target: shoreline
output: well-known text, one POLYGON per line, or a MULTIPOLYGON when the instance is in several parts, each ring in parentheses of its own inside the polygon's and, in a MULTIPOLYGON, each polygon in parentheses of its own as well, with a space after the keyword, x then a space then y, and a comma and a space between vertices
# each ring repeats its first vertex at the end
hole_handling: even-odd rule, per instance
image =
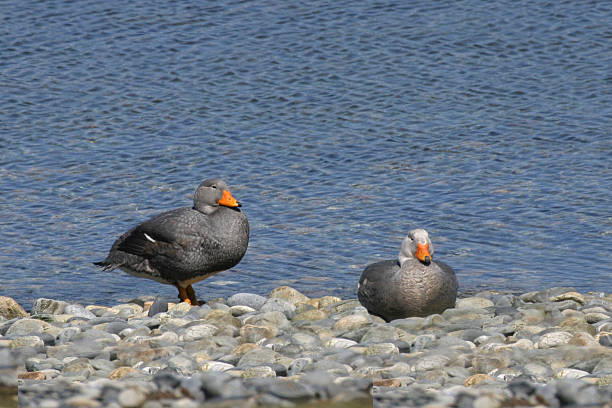
POLYGON ((499 407, 520 405, 561 406, 612 406, 612 295, 601 292, 578 293, 574 288, 554 288, 515 295, 487 290, 457 300, 456 307, 424 318, 414 317, 387 322, 366 312, 356 299, 343 299, 333 296, 310 298, 290 287, 284 286, 272 290, 267 297, 245 292, 211 300, 199 307, 146 297, 111 307, 92 305, 82 306, 59 300, 37 299, 29 314, 13 301, 1 297, 0 314, 15 313, 15 318, 0 321, 0 355, 7 363, 0 365, 0 389, 19 389, 19 406, 52 408, 63 406, 167 407, 230 406, 328 407, 345 406, 457 406, 499 407))

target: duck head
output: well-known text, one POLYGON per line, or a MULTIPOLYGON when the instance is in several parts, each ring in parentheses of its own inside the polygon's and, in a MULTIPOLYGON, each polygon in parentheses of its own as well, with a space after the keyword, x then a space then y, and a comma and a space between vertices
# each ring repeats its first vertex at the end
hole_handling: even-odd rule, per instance
POLYGON ((216 210, 219 206, 223 206, 231 208, 236 208, 242 206, 232 195, 226 183, 220 179, 216 178, 204 180, 197 189, 194 196, 194 207, 195 209, 204 213, 209 214, 216 210))
POLYGON ((433 260, 434 249, 428 234, 426 230, 422 229, 412 229, 404 239, 398 256, 399 263, 401 265, 408 260, 412 259, 416 259, 425 265, 429 265, 433 260))

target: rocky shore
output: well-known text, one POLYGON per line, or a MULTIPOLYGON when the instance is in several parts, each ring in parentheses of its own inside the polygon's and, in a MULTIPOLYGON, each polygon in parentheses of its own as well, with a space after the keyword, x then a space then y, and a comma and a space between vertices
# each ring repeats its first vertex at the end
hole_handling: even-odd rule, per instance
POLYGON ((0 344, 0 396, 7 406, 16 406, 15 396, 6 396, 18 389, 19 407, 69 407, 259 407, 393 407, 398 406, 433 407, 612 407, 612 295, 603 293, 580 294, 572 288, 556 288, 516 295, 486 291, 458 300, 455 307, 437 315, 386 322, 367 313, 357 300, 332 297, 310 298, 287 286, 274 289, 268 296, 240 292, 226 299, 211 299, 205 306, 193 307, 185 303, 174 304, 160 299, 138 299, 111 307, 74 305, 61 300, 37 299, 29 314, 8 297, 0 298, 0 344))

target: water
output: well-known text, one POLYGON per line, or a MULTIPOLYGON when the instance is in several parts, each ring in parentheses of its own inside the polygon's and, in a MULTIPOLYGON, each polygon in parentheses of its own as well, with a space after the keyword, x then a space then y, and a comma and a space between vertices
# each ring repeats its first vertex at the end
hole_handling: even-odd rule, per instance
POLYGON ((112 304, 141 295, 177 296, 175 288, 119 272, 101 272, 91 262, 103 259, 115 238, 129 227, 161 211, 190 204, 193 191, 204 178, 223 176, 249 216, 252 233, 248 253, 237 267, 195 285, 203 300, 246 290, 261 294, 287 283, 312 296, 331 294, 353 298, 361 270, 370 262, 396 257, 402 238, 410 228, 423 227, 430 232, 438 258, 455 267, 463 294, 478 290, 526 291, 555 286, 611 292, 612 178, 612 100, 611 7, 609 2, 411 2, 282 2, 137 2, 101 1, 3 2, 0 17, 0 294, 11 296, 28 308, 36 298, 46 297, 84 303, 112 304))

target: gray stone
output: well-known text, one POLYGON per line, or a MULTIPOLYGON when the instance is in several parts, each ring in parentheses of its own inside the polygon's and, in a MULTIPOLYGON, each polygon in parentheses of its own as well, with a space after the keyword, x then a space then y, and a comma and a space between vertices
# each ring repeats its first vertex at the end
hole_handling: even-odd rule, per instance
POLYGON ((495 305, 494 302, 488 299, 480 297, 469 297, 467 298, 457 299, 455 307, 458 309, 480 309, 491 308, 495 305))
POLYGON ((177 373, 182 374, 180 375, 186 376, 191 375, 197 368, 195 361, 187 356, 182 354, 179 354, 168 359, 168 367, 175 369, 177 373))
POLYGON ((603 346, 608 347, 612 347, 612 333, 608 333, 604 334, 603 333, 599 335, 599 343, 603 346))
POLYGON ((280 398, 287 400, 307 400, 311 398, 315 397, 316 394, 312 386, 292 381, 284 381, 280 382, 275 382, 268 390, 268 392, 280 398))
POLYGON ((43 314, 60 314, 64 313, 65 308, 68 304, 67 302, 50 299, 42 298, 38 298, 34 303, 32 309, 32 315, 43 314))
POLYGON ((190 341, 199 340, 206 337, 210 337, 217 333, 219 330, 216 326, 209 324, 198 324, 186 328, 183 333, 182 336, 183 341, 190 341))
POLYGON ((423 350, 434 345, 436 341, 436 336, 432 334, 424 334, 416 337, 413 341, 411 347, 411 351, 418 352, 423 350))
POLYGON ((141 391, 137 389, 133 388, 129 388, 120 392, 118 396, 118 401, 121 406, 127 408, 133 408, 141 406, 146 399, 146 395, 141 391))
POLYGON ((279 298, 295 305, 297 303, 306 302, 310 299, 295 289, 288 286, 282 286, 274 289, 269 293, 269 298, 279 298))
POLYGON ((89 359, 85 358, 78 358, 65 364, 62 370, 62 374, 65 376, 82 376, 87 378, 96 372, 93 366, 89 363, 89 359))
POLYGON ((37 371, 41 371, 46 369, 50 369, 61 370, 64 364, 59 360, 55 358, 48 358, 44 359, 36 358, 30 358, 25 361, 25 366, 26 370, 30 372, 37 371))
POLYGON ((424 327, 425 323, 425 319, 421 317, 410 317, 408 318, 393 320, 390 324, 395 327, 399 328, 409 333, 415 333, 424 327))
POLYGON ((182 317, 188 313, 193 306, 186 302, 181 302, 170 307, 167 313, 172 317, 182 317))
POLYGON ((55 332, 59 333, 61 329, 57 328, 46 322, 40 320, 34 319, 30 319, 26 318, 24 319, 16 320, 8 329, 5 334, 7 336, 12 336, 16 337, 19 336, 32 335, 39 334, 45 332, 55 332))
POLYGON ((115 369, 116 368, 114 363, 108 360, 102 359, 93 359, 89 361, 91 362, 90 363, 95 370, 104 371, 109 373, 115 369))
POLYGON ((531 292, 520 295, 518 298, 524 302, 539 303, 543 303, 548 301, 552 298, 568 292, 575 292, 575 289, 571 287, 557 287, 539 291, 531 292))
POLYGON ((78 342, 97 342, 101 344, 112 345, 116 344, 118 339, 117 339, 116 335, 111 334, 101 330, 93 329, 88 329, 90 330, 80 332, 75 334, 70 338, 73 343, 78 342))
POLYGON ((250 324, 246 324, 241 327, 240 331, 240 335, 245 342, 250 343, 255 343, 263 339, 268 339, 275 336, 278 332, 273 327, 265 326, 259 326, 250 324))
POLYGON ((58 335, 56 340, 56 344, 60 345, 65 344, 71 341, 72 337, 81 332, 81 328, 77 327, 73 327, 69 326, 62 329, 58 335))
POLYGON ((473 308, 465 307, 460 309, 456 308, 447 309, 443 312, 441 316, 445 319, 450 322, 460 322, 466 324, 462 322, 471 322, 475 321, 476 325, 471 324, 469 327, 480 327, 480 321, 493 317, 494 313, 493 308, 488 309, 480 308, 473 308))
POLYGON ((448 356, 441 354, 434 354, 426 354, 418 360, 415 365, 415 370, 420 371, 428 370, 441 369, 445 367, 447 363, 451 360, 448 356))
POLYGON ((236 367, 245 368, 255 366, 270 365, 274 364, 278 362, 278 353, 268 349, 259 348, 246 352, 240 359, 236 367))
POLYGON ((183 316, 185 319, 189 319, 198 320, 202 319, 209 313, 213 310, 210 306, 209 306, 205 304, 203 305, 190 307, 192 308, 183 316))
POLYGON ((580 406, 597 406, 602 402, 597 391, 597 387, 588 385, 579 380, 561 380, 556 383, 557 396, 563 405, 570 405, 574 404, 580 406))
POLYGON ((260 326, 271 327, 280 330, 282 330, 290 327, 291 325, 284 313, 276 311, 267 312, 261 313, 251 316, 244 320, 244 324, 250 324, 260 326))
POLYGON ((599 374, 612 373, 612 357, 603 357, 595 366, 592 371, 593 374, 599 374))
POLYGON ((86 310, 83 306, 75 304, 70 304, 65 306, 64 311, 65 314, 72 314, 72 315, 86 319, 92 319, 97 317, 93 314, 93 313, 88 310, 86 310))
POLYGON ((338 314, 347 312, 351 313, 353 311, 357 308, 362 308, 362 306, 358 300, 354 299, 345 300, 338 302, 333 303, 324 307, 324 310, 331 314, 338 314))
POLYGON ((312 358, 297 358, 291 362, 289 367, 288 370, 288 375, 291 376, 296 375, 302 372, 307 366, 312 364, 313 361, 312 358))
POLYGON ((216 398, 229 399, 244 398, 254 394, 254 391, 247 390, 242 381, 237 378, 232 378, 229 374, 221 373, 206 373, 197 377, 200 379, 202 389, 204 390, 206 397, 211 399, 216 398))
POLYGON ((217 303, 212 303, 210 306, 212 310, 216 310, 229 311, 230 307, 224 303, 216 302, 217 303))
POLYGON ((296 308, 294 304, 280 298, 271 298, 262 305, 260 309, 261 312, 271 312, 275 311, 282 312, 288 319, 292 319, 296 312, 296 308))
POLYGON ((338 332, 345 332, 351 330, 357 329, 370 324, 371 320, 367 315, 361 314, 351 314, 341 318, 335 322, 332 328, 338 332))
POLYGON ((151 305, 148 311, 147 315, 150 317, 157 315, 159 313, 167 312, 168 310, 168 301, 165 299, 160 297, 156 297, 154 301, 151 305))
MULTIPOLYGON (((333 374, 335 376, 345 376, 349 374, 352 370, 351 366, 335 361, 325 359, 313 362, 313 371, 323 371, 329 374, 333 374)), ((373 365, 377 365, 383 360, 377 356, 372 358, 364 358, 360 366, 373 365), (375 362, 374 364, 371 362, 375 362)))
POLYGON ((402 340, 410 343, 416 336, 410 334, 401 329, 391 326, 383 324, 384 325, 375 325, 369 328, 360 340, 360 343, 367 345, 367 344, 392 342, 398 340, 402 340))
POLYGON ((227 304, 230 306, 239 306, 237 305, 247 306, 256 310, 259 310, 267 300, 265 297, 256 294, 248 293, 238 293, 233 295, 227 299, 227 304))
POLYGON ((9 344, 10 349, 33 348, 39 351, 44 350, 44 343, 42 339, 38 336, 33 335, 31 336, 22 336, 14 338, 9 344))
POLYGON ((531 362, 524 365, 523 368, 524 373, 535 377, 541 381, 548 378, 552 377, 552 369, 547 365, 542 364, 537 362, 531 362))
POLYGON ((108 323, 107 323, 102 330, 103 330, 109 333, 116 334, 118 335, 119 333, 128 328, 135 328, 126 322, 122 321, 113 321, 108 323))

